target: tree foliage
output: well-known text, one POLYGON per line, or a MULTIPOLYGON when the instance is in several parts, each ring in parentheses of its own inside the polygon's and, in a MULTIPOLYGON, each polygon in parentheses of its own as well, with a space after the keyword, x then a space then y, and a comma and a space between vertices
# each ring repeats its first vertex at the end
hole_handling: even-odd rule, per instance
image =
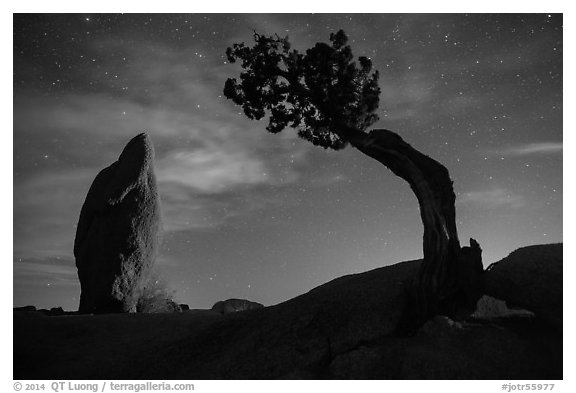
POLYGON ((225 82, 224 95, 242 108, 247 117, 258 120, 270 113, 267 130, 273 133, 278 133, 288 126, 298 129, 298 135, 316 145, 337 150, 345 147, 349 141, 346 132, 363 132, 379 119, 375 112, 379 103, 378 71, 372 71, 372 61, 366 57, 359 57, 356 64, 344 30, 330 35, 330 44, 318 43, 303 54, 291 48, 288 37, 266 36, 254 33, 255 46, 249 47, 243 43, 235 44, 225 52, 230 63, 240 61, 243 69, 238 80, 232 77, 225 82))

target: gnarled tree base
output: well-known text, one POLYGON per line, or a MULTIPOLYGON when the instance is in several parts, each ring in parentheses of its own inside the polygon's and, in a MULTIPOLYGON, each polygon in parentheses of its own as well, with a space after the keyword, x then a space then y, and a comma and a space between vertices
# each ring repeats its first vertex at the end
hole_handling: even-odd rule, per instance
POLYGON ((352 145, 365 154, 379 161, 395 174, 407 181, 418 199, 424 230, 423 244, 424 260, 418 276, 415 279, 411 296, 411 305, 400 328, 408 330, 419 326, 432 316, 440 313, 455 316, 474 306, 482 292, 482 273, 481 250, 477 242, 471 239, 469 247, 460 247, 455 221, 455 197, 452 181, 446 168, 438 162, 416 150, 395 133, 387 130, 377 129, 367 134, 352 132, 347 137, 352 145))

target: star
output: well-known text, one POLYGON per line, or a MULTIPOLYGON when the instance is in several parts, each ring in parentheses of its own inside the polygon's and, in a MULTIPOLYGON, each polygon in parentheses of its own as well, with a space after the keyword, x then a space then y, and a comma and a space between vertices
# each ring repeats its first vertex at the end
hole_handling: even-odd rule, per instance
POLYGON ((39 296, 33 285, 45 288, 45 281, 21 279, 35 256, 66 255, 61 264, 74 268, 70 245, 74 240, 80 209, 94 176, 115 161, 129 137, 145 128, 154 142, 156 174, 163 207, 165 232, 156 264, 181 300, 199 309, 226 297, 239 297, 247 290, 258 302, 272 304, 287 300, 333 278, 421 257, 422 228, 416 199, 408 186, 379 163, 350 145, 341 151, 327 151, 306 143, 289 127, 275 136, 266 131, 267 117, 255 122, 222 94, 225 80, 240 75, 241 65, 227 62, 226 48, 236 42, 251 43, 254 26, 263 34, 288 35, 294 49, 302 53, 340 28, 346 30, 354 56, 371 57, 374 70, 379 70, 380 102, 374 127, 396 131, 406 142, 445 165, 455 185, 458 229, 462 236, 479 237, 485 262, 494 262, 522 245, 562 241, 562 69, 563 45, 562 16, 547 13, 522 15, 396 14, 250 14, 236 15, 76 14, 14 15, 13 135, 14 169, 14 261, 15 302, 77 308, 78 288, 51 281, 54 294, 39 296))

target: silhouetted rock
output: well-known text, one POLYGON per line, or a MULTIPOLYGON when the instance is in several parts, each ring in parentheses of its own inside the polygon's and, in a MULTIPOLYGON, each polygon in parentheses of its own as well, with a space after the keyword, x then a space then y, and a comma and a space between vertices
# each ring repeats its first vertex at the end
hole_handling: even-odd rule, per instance
POLYGON ((129 315, 79 316, 68 318, 33 318, 33 313, 14 313, 14 379, 325 379, 562 379, 562 336, 555 328, 541 319, 512 316, 505 318, 456 320, 443 316, 435 316, 417 329, 414 336, 397 336, 397 326, 407 302, 412 281, 419 270, 421 261, 410 261, 336 279, 286 302, 246 312, 233 312, 223 315, 211 310, 193 310, 189 312, 158 315, 129 315), (64 350, 47 365, 45 356, 64 350), (97 368, 93 366, 98 356, 107 358, 97 368))
POLYGON ((183 311, 188 311, 190 310, 189 305, 185 304, 179 304, 180 309, 183 311))
POLYGON ((27 305, 29 306, 15 307, 12 309, 15 311, 36 311, 36 307, 31 305, 27 305))
POLYGON ((132 139, 123 150, 118 160, 100 172, 92 183, 81 211, 76 234, 74 249, 81 287, 80 313, 130 312, 135 311, 139 293, 155 260, 160 224, 160 206, 153 166, 154 152, 151 141, 146 134, 140 134, 132 139))
POLYGON ((505 301, 509 307, 519 307, 534 312, 536 316, 552 324, 562 330, 563 281, 562 244, 551 244, 525 247, 518 249, 502 260, 491 265, 485 273, 485 290, 486 294, 505 301))
POLYGON ((424 324, 418 331, 416 336, 407 338, 387 337, 375 343, 365 343, 350 351, 337 355, 330 364, 330 377, 341 379, 484 379, 527 378, 553 378, 561 375, 561 354, 552 352, 561 348, 561 339, 549 331, 538 327, 523 327, 524 335, 518 334, 518 327, 483 323, 458 322, 444 316, 437 316, 424 324), (542 358, 547 358, 548 364, 542 364, 542 358), (544 342, 551 346, 545 348, 544 342), (536 344, 530 341, 536 339, 536 344))
POLYGON ((168 308, 169 312, 181 312, 183 311, 180 305, 172 300, 168 301, 168 308))
POLYGON ((65 313, 65 312, 62 307, 54 307, 50 309, 47 314, 50 316, 55 316, 64 315, 65 313))
POLYGON ((261 308, 265 307, 261 304, 256 302, 249 301, 245 299, 226 299, 228 300, 220 301, 216 302, 211 309, 211 310, 221 314, 226 314, 235 312, 244 311, 261 308))
MULTIPOLYGON (((443 316, 436 316, 422 327, 416 336, 404 342, 399 352, 400 362, 399 378, 404 379, 549 379, 562 378, 562 339, 553 331, 537 324, 534 320, 524 318, 503 320, 502 323, 485 323, 457 322, 443 316)), ((388 360, 389 365, 394 360, 388 360)))

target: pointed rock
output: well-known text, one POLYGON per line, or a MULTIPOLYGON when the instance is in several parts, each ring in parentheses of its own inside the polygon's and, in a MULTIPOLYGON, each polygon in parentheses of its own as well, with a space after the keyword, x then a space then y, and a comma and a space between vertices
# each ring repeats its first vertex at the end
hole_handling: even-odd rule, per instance
POLYGON ((81 211, 74 246, 74 252, 81 288, 79 313, 134 312, 139 294, 154 262, 159 240, 159 234, 161 223, 159 199, 153 166, 154 152, 152 143, 148 136, 143 133, 133 138, 125 147, 118 160, 100 172, 93 181, 81 211))

